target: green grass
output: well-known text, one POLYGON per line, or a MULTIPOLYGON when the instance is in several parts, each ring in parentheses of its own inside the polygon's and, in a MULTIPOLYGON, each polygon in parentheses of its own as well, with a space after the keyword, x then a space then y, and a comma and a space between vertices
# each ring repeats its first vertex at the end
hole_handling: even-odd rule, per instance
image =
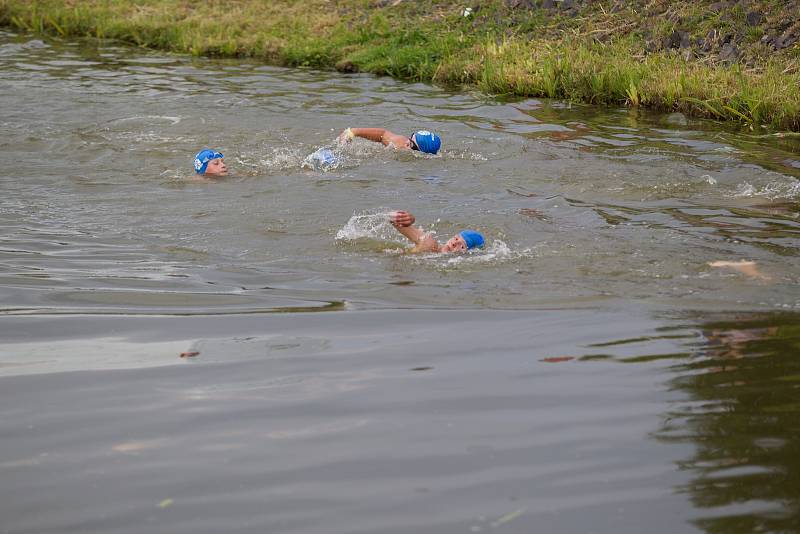
POLYGON ((662 39, 677 29, 689 30, 694 37, 703 37, 710 31, 738 32, 749 41, 758 41, 762 30, 747 27, 743 9, 714 14, 707 9, 707 2, 651 2, 612 13, 596 1, 573 18, 542 10, 510 9, 500 0, 486 0, 469 18, 461 15, 465 2, 442 0, 432 3, 359 0, 211 0, 202 3, 183 0, 0 0, 0 24, 26 31, 68 37, 77 36, 119 40, 139 46, 203 56, 248 57, 279 65, 354 70, 452 86, 471 85, 489 93, 549 97, 596 104, 642 106, 794 131, 800 131, 800 68, 792 68, 793 61, 800 66, 800 46, 781 54, 766 54, 748 69, 688 59, 675 52, 644 53, 644 39, 662 39), (657 18, 644 7, 662 9, 657 18))

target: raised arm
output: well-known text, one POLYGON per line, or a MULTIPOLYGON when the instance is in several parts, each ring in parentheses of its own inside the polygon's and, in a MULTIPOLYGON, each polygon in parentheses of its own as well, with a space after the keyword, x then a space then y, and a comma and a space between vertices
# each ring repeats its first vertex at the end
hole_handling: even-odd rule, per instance
POLYGON ((414 226, 415 218, 411 213, 402 210, 393 212, 391 216, 390 221, 395 228, 408 239, 416 245, 410 252, 433 252, 438 251, 439 246, 435 239, 428 233, 419 228, 414 226))

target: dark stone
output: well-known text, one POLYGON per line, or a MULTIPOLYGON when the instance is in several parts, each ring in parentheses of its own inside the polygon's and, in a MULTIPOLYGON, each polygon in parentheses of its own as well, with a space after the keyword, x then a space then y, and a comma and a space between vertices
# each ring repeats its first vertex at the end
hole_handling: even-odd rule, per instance
POLYGON ((560 9, 565 10, 573 9, 575 6, 575 2, 572 0, 562 0, 559 5, 560 9))
POLYGON ((746 14, 746 21, 747 25, 752 26, 757 26, 764 21, 764 17, 762 13, 756 11, 752 11, 746 14))
POLYGON ((542 8, 547 9, 552 9, 556 7, 556 4, 554 0, 544 0, 542 3, 542 8))
POLYGON ((735 61, 739 58, 741 54, 737 47, 733 43, 729 43, 724 45, 719 55, 720 60, 725 61, 731 62, 735 61))
POLYGON ((688 32, 675 30, 669 37, 665 39, 664 44, 664 48, 670 49, 685 48, 690 48, 690 38, 688 32))
POLYGON ((794 35, 787 32, 775 40, 774 45, 777 50, 788 48, 798 41, 798 35, 794 35))
POLYGON ((790 27, 796 21, 790 18, 784 18, 778 23, 777 27, 779 31, 783 31, 790 27))
POLYGON ((783 36, 777 36, 772 40, 771 44, 776 50, 780 50, 786 48, 786 45, 784 44, 784 40, 783 36))
POLYGON ((653 53, 659 51, 663 48, 662 43, 661 43, 656 40, 650 40, 646 42, 645 49, 648 53, 653 53))
POLYGON ((535 0, 505 0, 505 4, 508 8, 513 9, 520 9, 531 10, 536 9, 536 4, 535 0))
POLYGON ((359 72, 358 66, 353 63, 349 61, 341 61, 335 65, 337 71, 345 73, 354 73, 359 72))
POLYGON ((721 2, 716 2, 710 5, 709 8, 712 11, 716 13, 726 10, 730 7, 730 2, 724 1, 719 1, 721 2))
POLYGON ((695 40, 695 48, 699 49, 700 50, 704 50, 706 45, 706 41, 702 38, 699 38, 695 40))

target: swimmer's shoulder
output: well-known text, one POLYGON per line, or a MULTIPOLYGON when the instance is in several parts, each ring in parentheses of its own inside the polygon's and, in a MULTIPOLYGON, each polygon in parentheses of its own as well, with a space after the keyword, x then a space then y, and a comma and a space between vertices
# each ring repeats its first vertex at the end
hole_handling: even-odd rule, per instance
POLYGON ((440 247, 438 242, 428 233, 419 243, 410 249, 408 249, 408 253, 435 253, 440 251, 440 247))

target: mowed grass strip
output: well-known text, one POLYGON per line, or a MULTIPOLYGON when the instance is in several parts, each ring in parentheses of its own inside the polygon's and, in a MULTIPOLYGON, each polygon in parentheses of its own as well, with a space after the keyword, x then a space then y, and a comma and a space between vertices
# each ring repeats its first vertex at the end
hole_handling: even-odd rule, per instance
MULTIPOLYGON (((538 9, 512 9, 501 0, 484 1, 475 12, 464 16, 465 3, 445 0, 425 4, 408 0, 210 0, 204 3, 185 0, 0 0, 0 25, 37 33, 119 40, 139 46, 203 56, 256 58, 270 64, 377 73, 409 80, 478 87, 487 93, 556 98, 595 104, 641 106, 787 130, 800 131, 800 47, 783 54, 766 54, 753 66, 713 64, 670 51, 645 52, 643 34, 673 31, 674 24, 649 20, 634 9, 613 14, 597 6, 584 8, 580 17, 567 18, 538 9)), ((698 15, 696 25, 710 25, 714 20, 698 15)), ((748 29, 756 40, 759 32, 748 29)))

